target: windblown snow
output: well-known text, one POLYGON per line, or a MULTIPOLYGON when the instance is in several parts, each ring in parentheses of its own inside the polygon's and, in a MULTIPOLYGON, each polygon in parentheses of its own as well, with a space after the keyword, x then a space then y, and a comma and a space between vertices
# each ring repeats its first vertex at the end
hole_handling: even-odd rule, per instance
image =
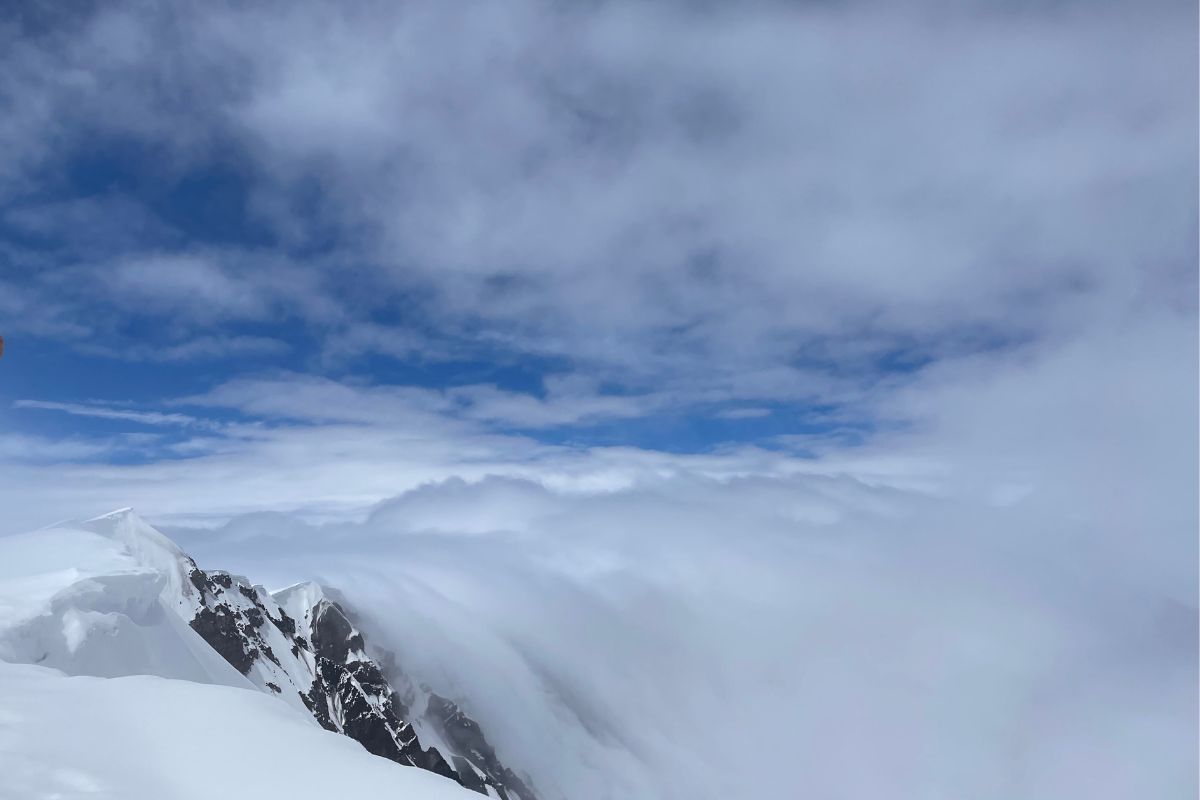
MULTIPOLYGON (((257 659, 243 675, 186 621, 206 599, 191 578, 196 564, 173 543, 127 509, 84 522, 64 524, 0 541, 0 798, 119 798, 123 800, 239 796, 303 798, 357 797, 466 798, 479 796, 447 778, 373 755, 349 737, 323 729, 296 691, 263 691, 267 683, 291 686, 295 676, 312 675, 314 655, 292 647, 274 626, 262 625, 273 659, 257 659)), ((245 589, 229 593, 249 606, 279 615, 280 609, 266 593, 245 589)))
POLYGON ((69 674, 108 677, 147 675, 250 689, 250 684, 197 635, 175 609, 179 580, 175 545, 130 513, 118 513, 70 527, 52 528, 0 540, 0 659, 11 662, 37 664, 69 674), (138 539, 136 527, 144 527, 145 539, 138 539))

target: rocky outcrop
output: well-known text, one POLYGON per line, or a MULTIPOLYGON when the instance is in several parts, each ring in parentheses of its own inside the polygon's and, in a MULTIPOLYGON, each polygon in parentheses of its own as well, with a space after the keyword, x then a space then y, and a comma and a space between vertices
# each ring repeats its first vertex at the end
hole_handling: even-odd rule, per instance
POLYGON ((505 800, 532 798, 533 794, 518 776, 499 761, 492 746, 485 738, 479 725, 465 714, 456 703, 431 692, 427 702, 424 718, 432 724, 452 749, 455 769, 463 785, 483 793, 491 786, 505 800))
POLYGON ((309 716, 322 727, 354 739, 372 754, 448 777, 483 794, 508 800, 535 800, 528 783, 501 765, 478 725, 452 703, 423 684, 415 684, 385 650, 370 650, 357 618, 341 598, 310 582, 273 594, 235 574, 203 569, 174 543, 127 508, 57 529, 71 548, 97 535, 116 544, 105 549, 106 571, 93 574, 73 568, 52 572, 53 580, 74 576, 57 587, 42 612, 8 625, 0 618, 0 660, 41 665, 72 675, 108 677, 146 675, 247 689, 253 686, 309 716))
POLYGON ((443 775, 479 793, 509 800, 537 800, 527 783, 500 762, 480 727, 455 704, 424 686, 415 686, 395 668, 394 658, 384 653, 390 677, 378 661, 367 653, 365 638, 346 612, 343 601, 334 601, 318 584, 300 584, 272 595, 238 575, 200 569, 190 557, 184 556, 187 580, 178 606, 192 628, 231 665, 264 690, 306 710, 323 728, 351 737, 374 755, 443 775), (423 745, 417 726, 438 744, 423 745), (405 689, 397 692, 394 681, 405 689))

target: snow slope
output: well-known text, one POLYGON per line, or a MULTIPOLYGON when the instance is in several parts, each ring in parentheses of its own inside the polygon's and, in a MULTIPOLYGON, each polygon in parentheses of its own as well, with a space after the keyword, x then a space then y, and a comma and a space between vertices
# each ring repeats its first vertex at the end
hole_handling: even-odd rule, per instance
MULTIPOLYGON (((143 674, 248 688, 250 684, 189 627, 171 605, 170 574, 141 560, 121 538, 110 538, 88 529, 61 527, 0 539, 0 661, 41 664, 69 674, 108 677, 143 674)), ((153 554, 154 559, 166 559, 162 552, 153 554)))
MULTIPOLYGON (((371 755, 359 743, 322 729, 297 697, 280 699, 260 689, 270 674, 243 676, 184 620, 206 596, 193 585, 194 561, 128 509, 91 520, 0 539, 0 798, 119 798, 123 800, 241 796, 312 798, 375 796, 423 799, 479 797, 448 779, 371 755)), ((294 668, 286 650, 278 660, 294 668)), ((251 600, 238 589, 229 594, 251 600)))
POLYGON ((212 800, 216 798, 287 798, 291 800, 372 797, 418 800, 466 800, 480 796, 440 776, 375 757, 347 737, 324 731, 299 712, 258 691, 147 676, 111 678, 69 677, 48 668, 0 663, 0 800, 73 800, 212 800))

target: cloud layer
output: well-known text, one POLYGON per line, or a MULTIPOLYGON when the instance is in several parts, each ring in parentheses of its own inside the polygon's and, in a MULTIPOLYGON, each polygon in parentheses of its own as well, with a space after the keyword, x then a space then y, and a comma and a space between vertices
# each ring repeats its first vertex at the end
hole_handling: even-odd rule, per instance
POLYGON ((212 532, 177 532, 198 556, 280 582, 311 576, 342 587, 369 618, 378 642, 396 651, 405 670, 466 700, 509 761, 524 766, 547 797, 785 797, 807 792, 833 797, 955 796, 1052 798, 1081 792, 1099 798, 1184 795, 1195 787, 1195 609, 1153 588, 1071 559, 1070 547, 1107 534, 1035 503, 999 508, 980 502, 939 500, 842 478, 801 476, 720 481, 672 478, 642 488, 595 494, 564 494, 527 481, 493 478, 470 484, 455 480, 414 490, 376 508, 363 524, 311 527, 293 518, 250 516, 212 532))
POLYGON ((17 288, 5 291, 16 329, 127 342, 130 316, 160 320, 174 359, 244 351, 248 340, 227 337, 230 326, 298 320, 338 362, 365 352, 437 358, 496 350, 568 359, 599 379, 644 392, 654 386, 796 399, 800 386, 904 356, 919 361, 1084 330, 1126 312, 1130 304, 1176 303, 1180 287, 1193 287, 1194 180, 1193 8, 1183 3, 1067 3, 1044 9, 914 3, 898 5, 755 3, 734 10, 698 3, 568 5, 530 1, 504 9, 454 9, 435 3, 171 7, 109 6, 79 18, 35 11, 7 28, 4 216, 17 288), (115 305, 120 314, 78 316, 80 303, 115 305))
POLYGON ((549 797, 788 797, 801 790, 829 796, 1120 797, 1185 795, 1195 790, 1196 550, 1195 384, 1187 372, 1168 368, 1195 357, 1192 320, 1184 316, 1060 349, 1050 358, 960 363, 930 371, 892 399, 913 424, 855 448, 832 446, 815 457, 748 447, 689 457, 628 448, 571 448, 493 433, 468 420, 429 414, 426 399, 295 379, 246 391, 236 385, 203 399, 287 421, 226 433, 221 448, 177 463, 25 469, 6 480, 6 509, 134 500, 166 519, 229 518, 240 509, 302 509, 303 515, 255 512, 212 527, 174 527, 171 532, 203 563, 234 569, 275 586, 313 577, 344 589, 409 671, 459 697, 549 797))

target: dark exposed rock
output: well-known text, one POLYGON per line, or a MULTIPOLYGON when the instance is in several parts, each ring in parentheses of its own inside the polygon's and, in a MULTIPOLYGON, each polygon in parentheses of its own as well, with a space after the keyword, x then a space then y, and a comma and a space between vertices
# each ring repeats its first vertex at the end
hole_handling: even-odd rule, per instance
POLYGON ((197 568, 194 567, 189 573, 189 580, 202 596, 209 585, 205 573, 197 568))
POLYGON ((309 693, 300 695, 303 702, 321 726, 327 730, 334 732, 339 732, 338 728, 330 718, 326 710, 328 706, 328 698, 318 683, 314 683, 309 693))
POLYGON ((470 762, 461 756, 457 755, 452 755, 453 768, 456 773, 458 782, 465 787, 481 794, 487 794, 487 784, 472 768, 470 762))
POLYGON ((249 675, 256 662, 275 665, 254 673, 259 682, 265 675, 279 675, 261 684, 273 694, 284 694, 283 682, 295 686, 304 705, 323 728, 351 737, 373 754, 440 774, 482 794, 492 793, 504 800, 536 800, 526 783, 501 763, 479 727, 452 700, 430 693, 422 717, 442 738, 449 750, 423 747, 411 721, 412 688, 403 696, 395 690, 387 675, 398 673, 392 654, 384 654, 382 665, 366 655, 366 642, 342 603, 320 598, 303 616, 308 637, 298 635, 299 623, 279 606, 266 604, 256 589, 224 572, 206 573, 189 560, 188 580, 199 594, 199 608, 188 624, 242 675, 249 675), (312 673, 290 661, 286 668, 267 640, 280 644, 280 634, 294 658, 315 668, 312 673), (313 653, 313 661, 302 658, 302 652, 313 653), (224 593, 236 586, 238 593, 224 593))
MULTIPOLYGON (((344 717, 344 732, 362 742, 368 750, 404 763, 410 763, 454 779, 464 786, 482 794, 492 791, 503 800, 536 800, 525 781, 501 763, 478 725, 453 702, 436 694, 429 696, 424 716, 454 752, 445 754, 434 748, 423 749, 407 720, 412 719, 410 710, 394 690, 379 662, 358 656, 366 651, 364 639, 355 627, 354 618, 343 603, 325 599, 312 609, 308 618, 312 619, 312 651, 318 658, 319 681, 324 684, 329 696, 339 698, 344 717), (381 719, 390 727, 394 744, 399 746, 399 759, 394 754, 394 748, 374 739, 379 733, 381 719), (360 690, 373 697, 374 706, 346 694, 356 684, 353 694, 360 690)), ((382 653, 382 662, 390 671, 397 671, 393 654, 382 653)))
POLYGON ((426 750, 420 752, 420 759, 415 762, 415 765, 443 776, 457 781, 459 779, 457 774, 449 765, 441 754, 436 748, 431 747, 426 750))
POLYGON ((349 664, 351 674, 363 688, 381 696, 387 696, 391 691, 380 669, 372 662, 356 661, 349 664))
POLYGON ((361 649, 361 637, 355 634, 341 607, 334 603, 322 603, 314 610, 313 639, 313 652, 336 664, 344 664, 352 647, 352 640, 357 639, 358 649, 361 649))
POLYGON ((407 761, 403 757, 402 748, 397 742, 383 717, 369 708, 362 697, 353 695, 345 698, 350 704, 343 707, 345 718, 343 725, 343 732, 360 743, 371 753, 396 761, 407 761))
MULTIPOLYGON (((515 792, 523 798, 533 798, 533 794, 524 781, 499 761, 491 744, 486 740, 478 724, 466 715, 456 703, 434 693, 429 698, 425 716, 436 727, 447 743, 459 753, 471 756, 470 762, 488 777, 486 782, 507 798, 506 788, 515 792)), ((458 764, 455 759, 455 766, 461 776, 469 772, 474 777, 474 773, 458 764)), ((476 788, 463 779, 462 783, 470 788, 476 788)))
POLYGON ((280 609, 280 619, 277 621, 272 620, 276 626, 285 636, 294 637, 296 632, 296 622, 286 612, 280 609))
MULTIPOLYGON (((354 628, 339 605, 323 600, 309 612, 308 618, 313 620, 311 649, 316 657, 316 677, 305 701, 320 721, 330 717, 329 709, 336 708, 342 732, 359 742, 370 752, 407 765, 431 765, 448 777, 454 777, 454 772, 439 755, 431 756, 422 749, 411 726, 398 712, 403 708, 392 701, 396 695, 377 665, 360 657, 365 645, 362 637, 354 628)), ((293 642, 308 645, 301 636, 294 636, 293 642)))
POLYGON ((224 607, 219 607, 217 612, 203 606, 189 623, 192 628, 229 663, 243 675, 248 673, 258 653, 256 648, 247 648, 244 636, 236 623, 236 617, 228 612, 224 607))

